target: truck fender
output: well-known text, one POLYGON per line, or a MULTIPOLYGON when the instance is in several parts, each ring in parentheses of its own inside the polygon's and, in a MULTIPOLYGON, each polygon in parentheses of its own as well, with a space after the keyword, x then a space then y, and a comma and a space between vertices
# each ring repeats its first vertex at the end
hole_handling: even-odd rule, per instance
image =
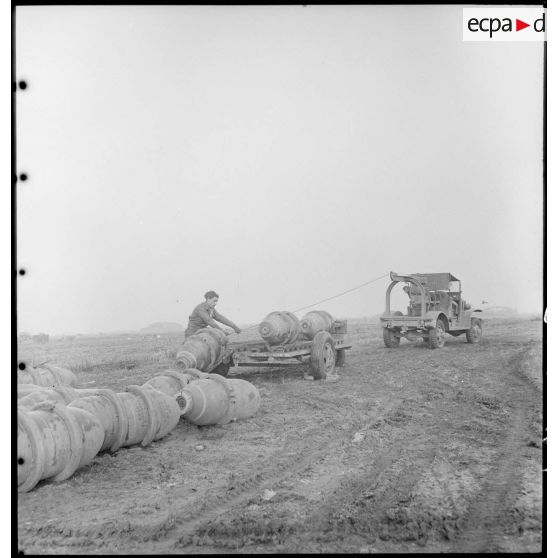
POLYGON ((425 314, 425 322, 427 322, 426 327, 429 328, 435 327, 438 319, 441 319, 444 323, 447 332, 449 329, 449 322, 447 317, 444 312, 430 311, 425 314))
POLYGON ((481 322, 482 322, 484 317, 481 309, 476 309, 471 312, 471 319, 475 319, 480 321, 481 322))

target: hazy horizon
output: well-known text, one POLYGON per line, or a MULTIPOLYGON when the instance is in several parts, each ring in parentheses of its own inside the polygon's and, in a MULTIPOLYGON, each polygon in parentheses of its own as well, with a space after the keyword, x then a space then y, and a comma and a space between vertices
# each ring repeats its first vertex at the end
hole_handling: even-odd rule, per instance
MULTIPOLYGON (((89 336, 119 334, 126 334, 141 333, 141 329, 147 329, 151 326, 157 324, 176 324, 185 329, 187 325, 187 321, 183 323, 158 320, 143 325, 136 328, 132 328, 113 330, 110 329, 97 331, 71 331, 67 330, 63 331, 19 331, 19 334, 27 334, 31 335, 46 334, 50 336, 69 336, 78 335, 89 336)), ((514 315, 518 317, 525 317, 538 316, 542 317, 539 312, 518 312, 516 308, 505 306, 495 306, 481 305, 479 309, 485 311, 484 319, 491 319, 498 316, 491 315, 489 311, 494 310, 497 312, 501 310, 508 310, 514 315)), ((345 319, 350 322, 355 321, 362 321, 375 320, 382 314, 383 310, 357 316, 332 316, 336 319, 345 319)), ((236 322, 242 328, 256 329, 255 326, 260 322, 236 322)), ((179 333, 183 330, 174 330, 170 333, 179 333)), ((298 313, 298 318, 302 317, 305 312, 298 313)), ((381 323, 378 319, 378 327, 381 323)), ((224 329, 230 329, 226 325, 224 329)), ((320 307, 315 309, 325 309, 320 307)), ((159 333, 169 333, 160 331, 159 333)))
MULTIPOLYGON (((239 324, 258 324, 270 311, 301 308, 389 273, 451 272, 461 279, 464 298, 474 305, 508 306, 522 313, 542 313, 543 257, 542 137, 543 43, 475 43, 462 41, 462 6, 20 6, 16 7, 16 79, 28 81, 28 89, 17 92, 17 172, 27 172, 29 180, 17 183, 17 265, 27 273, 17 278, 17 331, 69 334, 140 329, 154 322, 185 322, 208 289, 220 293, 219 311, 239 324)), ((317 306, 341 319, 382 313, 389 277, 317 306)))

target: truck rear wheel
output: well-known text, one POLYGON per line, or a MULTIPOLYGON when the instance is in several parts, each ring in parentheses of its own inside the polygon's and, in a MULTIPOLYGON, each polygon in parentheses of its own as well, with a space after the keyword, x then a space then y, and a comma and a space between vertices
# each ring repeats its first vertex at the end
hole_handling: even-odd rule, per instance
POLYGON ((430 349, 441 348, 445 345, 445 326, 443 321, 439 319, 436 323, 436 327, 429 330, 429 345, 430 349))
POLYGON ((400 337, 397 337, 394 332, 387 328, 383 328, 383 338, 385 346, 389 348, 397 348, 400 343, 400 337))
POLYGON ((466 332, 466 338, 468 343, 476 344, 480 342, 482 338, 482 323, 476 319, 471 319, 471 327, 466 332))
POLYGON ((316 379, 324 379, 326 375, 334 372, 336 361, 336 351, 333 339, 328 331, 319 331, 314 337, 312 344, 311 351, 310 365, 312 376, 316 379))

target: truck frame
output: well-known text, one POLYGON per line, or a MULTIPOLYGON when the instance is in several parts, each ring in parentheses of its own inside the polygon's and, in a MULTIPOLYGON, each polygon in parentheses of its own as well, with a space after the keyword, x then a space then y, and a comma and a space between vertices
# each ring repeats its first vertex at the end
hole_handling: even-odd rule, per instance
POLYGON ((397 348, 402 337, 412 342, 422 338, 432 349, 444 347, 447 333, 455 337, 464 334, 468 343, 479 343, 482 338, 482 323, 481 310, 473 309, 461 296, 461 281, 450 273, 438 273, 402 275, 390 271, 391 282, 386 291, 386 308, 380 319, 383 332, 384 345, 389 348, 397 348), (410 300, 406 315, 399 311, 392 312, 390 306, 391 293, 394 287, 401 282, 407 283, 403 288, 410 300))

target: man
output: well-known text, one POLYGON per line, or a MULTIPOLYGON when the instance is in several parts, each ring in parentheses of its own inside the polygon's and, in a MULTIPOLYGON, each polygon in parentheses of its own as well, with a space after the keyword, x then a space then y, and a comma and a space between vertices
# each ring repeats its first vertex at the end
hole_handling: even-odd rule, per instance
POLYGON ((185 332, 185 338, 192 336, 200 329, 208 326, 216 328, 226 333, 224 329, 219 326, 217 322, 224 324, 234 329, 236 333, 240 333, 241 329, 235 324, 224 316, 218 313, 215 308, 219 298, 218 294, 214 291, 208 291, 204 296, 206 301, 197 305, 190 316, 188 326, 185 332))

